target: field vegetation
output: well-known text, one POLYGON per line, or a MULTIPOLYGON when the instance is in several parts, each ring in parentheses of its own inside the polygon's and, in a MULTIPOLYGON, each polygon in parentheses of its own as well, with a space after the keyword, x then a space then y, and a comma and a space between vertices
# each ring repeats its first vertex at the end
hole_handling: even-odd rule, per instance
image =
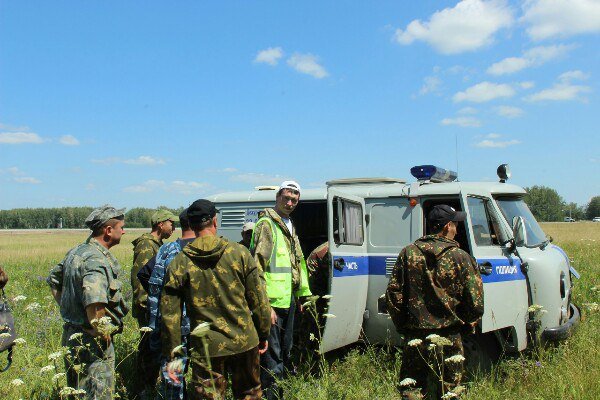
MULTIPOLYGON (((560 346, 541 349, 506 358, 499 363, 490 374, 475 376, 468 385, 467 399, 600 399, 600 314, 598 310, 600 279, 598 267, 600 263, 600 224, 582 223, 545 223, 542 228, 567 252, 582 278, 574 283, 573 301, 582 307, 583 320, 574 336, 560 346)), ((0 232, 0 265, 4 266, 11 278, 5 292, 14 311, 18 333, 23 340, 15 349, 14 363, 8 371, 0 374, 0 398, 9 400, 28 399, 60 399, 59 390, 66 385, 62 358, 53 359, 59 350, 62 325, 57 306, 51 298, 45 279, 51 267, 61 260, 67 250, 86 238, 86 231, 32 232, 0 232)), ((287 398, 308 399, 398 399, 396 386, 400 360, 400 353, 392 348, 361 344, 328 355, 319 374, 310 374, 301 367, 298 375, 288 378, 283 384, 287 398)), ((116 337, 118 373, 117 386, 120 399, 130 399, 129 390, 135 372, 133 364, 139 334, 134 320, 127 315, 124 332, 116 337)), ((129 231, 121 244, 113 248, 113 252, 122 264, 125 296, 131 299, 131 291, 128 283, 132 257, 131 241, 142 232, 129 231)), ((4 352, 0 357, 3 366, 4 352)))

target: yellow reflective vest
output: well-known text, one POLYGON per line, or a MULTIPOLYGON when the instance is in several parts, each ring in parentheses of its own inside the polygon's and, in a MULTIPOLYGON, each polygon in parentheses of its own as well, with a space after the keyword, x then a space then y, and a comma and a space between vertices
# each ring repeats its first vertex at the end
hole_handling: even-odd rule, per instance
MULTIPOLYGON (((289 308, 291 304, 292 292, 292 264, 291 259, 292 255, 291 251, 286 242, 284 233, 281 227, 275 223, 268 217, 262 217, 257 221, 256 226, 262 223, 268 223, 271 229, 274 242, 270 260, 264 271, 267 293, 272 307, 283 308, 289 308)), ((300 270, 300 285, 294 294, 297 298, 311 295, 308 283, 308 276, 306 262, 302 256, 300 270)), ((253 231, 250 248, 255 249, 254 235, 253 231)), ((292 243, 295 239, 291 238, 292 243)))

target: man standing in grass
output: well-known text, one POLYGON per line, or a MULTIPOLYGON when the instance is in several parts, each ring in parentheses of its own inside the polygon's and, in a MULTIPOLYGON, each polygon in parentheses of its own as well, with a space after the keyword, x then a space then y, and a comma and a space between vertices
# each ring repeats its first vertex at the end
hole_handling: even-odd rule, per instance
MULTIPOLYGON (((262 272, 255 264, 253 258, 245 247, 217 235, 217 212, 213 203, 202 199, 194 202, 188 209, 188 216, 191 228, 198 238, 188 245, 173 259, 167 271, 161 299, 163 354, 166 358, 177 359, 177 349, 181 347, 181 331, 182 303, 186 305, 192 331, 190 337, 191 361, 192 371, 190 399, 223 399, 226 391, 228 373, 232 373, 232 392, 236 399, 260 399, 262 395, 260 379, 259 357, 268 347, 267 337, 270 329, 270 310, 262 272), (206 326, 206 331, 199 332, 201 326, 206 326)), ((167 367, 168 374, 175 375, 183 368, 176 360, 167 367)))
POLYGON ((60 307, 60 312, 64 322, 62 340, 62 345, 68 348, 65 359, 68 386, 85 392, 85 398, 91 400, 113 400, 115 383, 114 377, 115 357, 112 336, 123 329, 122 321, 128 310, 121 293, 121 284, 119 277, 121 269, 119 263, 108 250, 119 243, 124 232, 124 209, 118 210, 110 206, 106 205, 93 211, 84 222, 93 231, 87 241, 70 250, 62 261, 53 268, 47 280, 53 295, 60 307))
POLYGON ((265 274, 267 291, 271 307, 271 328, 269 336, 269 349, 261 358, 261 379, 267 399, 283 399, 283 392, 276 386, 277 379, 282 379, 286 369, 290 367, 290 354, 293 344, 294 316, 296 308, 296 301, 301 297, 310 296, 307 269, 300 243, 290 216, 298 204, 301 190, 300 185, 294 181, 284 181, 277 192, 275 208, 267 208, 255 226, 250 247, 257 264, 265 274))
MULTIPOLYGON (((133 264, 131 274, 131 282, 133 293, 132 315, 137 321, 140 329, 148 326, 147 299, 147 293, 137 278, 137 274, 143 266, 147 263, 156 255, 164 240, 170 237, 174 230, 174 223, 180 219, 168 210, 162 209, 155 212, 151 217, 151 232, 142 235, 133 241, 133 264)), ((153 359, 149 347, 149 334, 141 332, 136 364, 137 368, 135 387, 134 391, 143 398, 148 393, 152 392, 158 378, 159 366, 153 359)))
POLYGON ((464 366, 464 355, 462 334, 471 332, 483 313, 483 291, 482 282, 474 258, 460 248, 455 239, 458 223, 465 220, 466 214, 446 205, 435 205, 427 216, 431 234, 423 237, 401 250, 392 273, 386 293, 388 309, 396 328, 405 337, 400 374, 402 398, 413 400, 426 398, 437 399, 449 392, 459 395, 464 366))

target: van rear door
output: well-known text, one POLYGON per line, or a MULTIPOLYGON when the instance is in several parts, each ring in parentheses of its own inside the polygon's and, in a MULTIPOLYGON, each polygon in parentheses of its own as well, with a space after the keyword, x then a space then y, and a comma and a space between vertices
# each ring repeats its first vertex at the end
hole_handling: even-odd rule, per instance
POLYGON ((363 198, 351 195, 329 186, 327 203, 328 221, 328 237, 332 262, 330 274, 330 293, 332 297, 329 302, 326 321, 320 351, 325 352, 356 342, 359 337, 362 327, 368 289, 369 267, 366 251, 365 202, 363 198))

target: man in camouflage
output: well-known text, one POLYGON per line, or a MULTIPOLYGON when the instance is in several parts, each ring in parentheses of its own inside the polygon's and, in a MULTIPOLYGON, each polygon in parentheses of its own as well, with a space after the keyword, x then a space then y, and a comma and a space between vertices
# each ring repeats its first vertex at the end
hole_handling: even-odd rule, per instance
MULTIPOLYGON (((147 293, 138 279, 137 274, 143 266, 155 256, 163 241, 171 236, 174 230, 174 223, 180 219, 168 210, 161 209, 151 215, 151 232, 142 235, 133 241, 133 262, 131 274, 131 282, 133 294, 132 305, 132 315, 136 320, 140 329, 148 326, 147 299, 147 293)), ((136 361, 137 371, 134 391, 143 398, 148 393, 152 392, 157 380, 160 366, 153 357, 149 349, 149 334, 141 332, 136 361)))
POLYGON ((242 239, 242 240, 238 242, 240 244, 244 246, 249 249, 250 247, 252 236, 253 231, 255 224, 254 222, 247 222, 243 225, 241 233, 242 239))
MULTIPOLYGON (((268 348, 267 339, 270 327, 270 309, 262 271, 256 266, 252 257, 246 247, 217 236, 217 219, 215 205, 207 200, 197 200, 188 209, 188 217, 192 228, 199 237, 184 248, 172 261, 165 276, 165 282, 161 296, 163 356, 172 359, 177 358, 177 350, 181 343, 182 303, 186 304, 192 330, 190 337, 191 361, 192 369, 190 399, 224 399, 227 383, 227 371, 232 373, 232 391, 235 399, 259 399, 263 396, 260 383, 259 355, 268 348)), ((174 374, 183 367, 176 362, 170 362, 167 370, 174 374)))
POLYGON ((62 261, 52 269, 47 280, 53 295, 60 307, 60 312, 64 321, 62 343, 68 349, 65 355, 65 364, 68 386, 85 391, 85 398, 92 400, 113 400, 115 383, 114 377, 115 357, 112 336, 122 330, 123 325, 122 321, 128 310, 121 293, 120 264, 108 250, 119 243, 124 232, 124 211, 106 205, 93 211, 84 222, 92 231, 90 237, 83 243, 70 250, 62 261))
POLYGON ((438 399, 449 391, 459 396, 461 389, 460 385, 464 369, 464 353, 462 341, 463 334, 472 332, 483 313, 483 288, 476 262, 469 254, 459 248, 459 244, 453 240, 457 232, 457 223, 465 220, 466 214, 446 205, 435 205, 429 213, 427 220, 432 234, 423 237, 401 250, 394 267, 386 293, 388 310, 397 329, 405 337, 400 374, 400 387, 403 399, 438 399))
POLYGON ((283 399, 283 394, 275 382, 283 377, 285 370, 290 368, 290 355, 293 343, 294 317, 297 302, 300 297, 310 296, 306 266, 300 243, 290 216, 299 202, 301 188, 296 181, 284 181, 277 192, 275 208, 266 208, 255 226, 250 247, 257 265, 265 274, 268 295, 271 306, 271 328, 269 336, 269 349, 261 358, 261 380, 267 399, 283 399))

